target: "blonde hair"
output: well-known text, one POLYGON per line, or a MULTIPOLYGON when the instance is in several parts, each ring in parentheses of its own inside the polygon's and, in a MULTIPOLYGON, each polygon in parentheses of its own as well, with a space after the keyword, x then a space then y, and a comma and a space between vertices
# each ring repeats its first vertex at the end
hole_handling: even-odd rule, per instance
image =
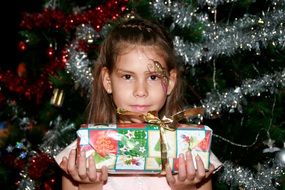
POLYGON ((175 86, 171 94, 168 96, 165 104, 159 112, 159 116, 169 116, 181 110, 183 105, 182 90, 182 84, 180 76, 180 71, 178 67, 177 58, 174 50, 172 41, 165 29, 160 25, 158 23, 147 20, 136 18, 122 22, 114 27, 110 32, 101 45, 99 56, 94 66, 93 75, 93 86, 89 106, 89 112, 88 123, 111 123, 116 122, 116 108, 112 100, 112 96, 104 90, 101 73, 102 68, 106 67, 112 73, 117 58, 126 45, 135 45, 152 46, 160 52, 165 60, 167 67, 167 72, 173 69, 177 71, 177 77, 175 86))

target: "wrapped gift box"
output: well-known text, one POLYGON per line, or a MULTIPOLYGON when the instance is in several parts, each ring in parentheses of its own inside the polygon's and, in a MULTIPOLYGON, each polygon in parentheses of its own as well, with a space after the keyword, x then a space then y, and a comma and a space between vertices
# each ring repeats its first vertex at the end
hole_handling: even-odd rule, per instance
MULTIPOLYGON (((160 143, 160 133, 159 126, 150 124, 136 123, 127 124, 90 125, 83 125, 77 132, 78 137, 77 146, 78 155, 83 148, 87 152, 86 156, 94 155, 96 167, 100 169, 104 165, 108 167, 110 173, 118 174, 127 173, 136 173, 155 174, 160 173, 162 169, 160 143)), ((191 150, 193 156, 199 155, 204 163, 205 169, 208 169, 210 164, 210 148, 212 135, 212 131, 208 126, 202 125, 192 125, 179 124, 178 128, 175 131, 165 130, 166 141, 167 145, 167 154, 168 162, 174 172, 178 171, 178 158, 180 153, 186 153, 187 150, 191 150)))

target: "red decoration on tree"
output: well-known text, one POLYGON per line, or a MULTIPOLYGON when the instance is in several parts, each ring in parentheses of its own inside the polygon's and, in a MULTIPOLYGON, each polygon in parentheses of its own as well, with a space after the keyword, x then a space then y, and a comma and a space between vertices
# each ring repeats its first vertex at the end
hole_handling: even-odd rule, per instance
POLYGON ((52 90, 52 85, 48 79, 49 75, 54 75, 58 74, 56 72, 65 68, 65 63, 61 61, 56 59, 57 60, 53 60, 50 64, 45 67, 39 77, 36 81, 32 83, 25 78, 24 77, 20 77, 16 74, 9 70, 1 72, 0 73, 0 83, 1 83, 5 84, 2 86, 5 86, 12 92, 25 96, 28 100, 35 99, 36 104, 40 104, 42 100, 43 95, 48 91, 46 90, 52 90))
POLYGON ((55 185, 56 179, 54 178, 50 178, 52 179, 48 179, 48 180, 44 182, 44 190, 53 190, 55 185))
POLYGON ((24 51, 27 49, 27 45, 26 42, 22 41, 21 40, 18 44, 18 46, 19 50, 23 52, 24 51))
POLYGON ((53 9, 44 9, 42 13, 30 14, 26 13, 24 16, 20 26, 29 30, 37 28, 46 28, 63 29, 66 31, 70 30, 81 24, 90 24, 95 30, 99 31, 108 19, 117 19, 122 12, 126 10, 126 6, 128 2, 128 0, 119 1, 115 0, 110 0, 105 3, 105 5, 101 5, 92 9, 85 11, 86 12, 75 13, 71 15, 65 15, 61 10, 53 9))
POLYGON ((16 158, 14 161, 14 165, 16 169, 21 170, 23 170, 25 165, 25 160, 24 160, 20 158, 16 158))
POLYGON ((54 49, 52 46, 50 46, 47 51, 47 53, 49 57, 53 57, 54 55, 55 50, 54 49))
POLYGON ((17 72, 19 77, 25 77, 27 73, 27 71, 26 64, 23 62, 19 64, 17 68, 17 72))
POLYGON ((78 43, 78 47, 75 49, 78 51, 88 52, 89 48, 89 46, 87 42, 88 41, 83 40, 79 40, 78 43))
POLYGON ((30 178, 35 180, 41 178, 44 174, 48 168, 49 166, 53 161, 54 160, 47 155, 48 154, 42 153, 37 154, 39 155, 34 156, 29 159, 28 168, 28 173, 30 177, 30 178))

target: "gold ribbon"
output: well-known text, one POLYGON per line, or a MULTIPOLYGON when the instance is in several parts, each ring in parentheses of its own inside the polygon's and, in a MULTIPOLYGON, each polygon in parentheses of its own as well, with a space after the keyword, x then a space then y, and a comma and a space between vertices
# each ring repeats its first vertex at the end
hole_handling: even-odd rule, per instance
POLYGON ((149 112, 145 114, 136 112, 132 112, 121 108, 117 108, 117 113, 122 116, 129 116, 136 117, 143 120, 148 123, 158 125, 160 130, 160 139, 161 155, 162 171, 164 171, 167 164, 168 164, 167 153, 167 143, 165 130, 175 131, 177 128, 180 120, 187 119, 187 118, 199 115, 203 115, 204 113, 204 109, 202 108, 189 108, 175 114, 169 118, 165 117, 161 119, 160 119, 156 116, 158 112, 149 112))

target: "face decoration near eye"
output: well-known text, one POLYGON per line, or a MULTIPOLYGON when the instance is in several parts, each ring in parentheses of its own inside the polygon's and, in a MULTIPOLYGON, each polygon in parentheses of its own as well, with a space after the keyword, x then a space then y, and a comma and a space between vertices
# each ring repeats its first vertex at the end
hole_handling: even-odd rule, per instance
POLYGON ((154 63, 149 63, 148 66, 148 68, 150 72, 152 75, 152 77, 157 77, 161 79, 161 84, 163 89, 165 93, 167 93, 168 81, 169 79, 166 69, 162 67, 162 66, 158 61, 154 60, 151 61, 154 63))

